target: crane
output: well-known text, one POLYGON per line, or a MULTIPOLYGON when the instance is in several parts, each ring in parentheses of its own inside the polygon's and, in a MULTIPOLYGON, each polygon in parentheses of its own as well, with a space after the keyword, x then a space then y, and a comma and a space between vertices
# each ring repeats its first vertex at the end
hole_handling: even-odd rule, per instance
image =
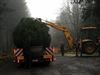
POLYGON ((75 40, 72 35, 69 29, 66 27, 59 25, 58 24, 47 21, 45 21, 47 25, 54 28, 63 32, 65 37, 68 42, 68 46, 70 49, 74 49, 73 48, 75 44, 75 40))

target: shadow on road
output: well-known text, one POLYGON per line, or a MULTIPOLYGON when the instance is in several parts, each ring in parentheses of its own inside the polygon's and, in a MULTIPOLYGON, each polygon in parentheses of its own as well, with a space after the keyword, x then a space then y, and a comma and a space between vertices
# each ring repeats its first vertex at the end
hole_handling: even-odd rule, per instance
MULTIPOLYGON (((43 63, 35 62, 37 63, 32 63, 31 67, 27 68, 25 67, 24 63, 19 65, 18 63, 16 67, 16 68, 21 69, 27 69, 40 68, 45 68, 50 66, 51 64, 52 63, 47 64, 49 63, 43 63)), ((15 65, 16 65, 16 64, 15 63, 15 65)))

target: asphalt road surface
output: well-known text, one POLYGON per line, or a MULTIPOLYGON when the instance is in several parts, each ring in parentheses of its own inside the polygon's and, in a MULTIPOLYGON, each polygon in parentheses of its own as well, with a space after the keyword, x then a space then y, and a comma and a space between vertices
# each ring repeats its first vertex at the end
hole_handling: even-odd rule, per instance
POLYGON ((2 65, 1 64, 0 71, 0 75, 100 75, 100 57, 73 57, 63 56, 65 57, 60 56, 56 56, 56 61, 55 61, 49 65, 34 64, 32 67, 33 68, 27 69, 26 69, 22 67, 18 68, 20 67, 18 67, 13 63, 12 63, 11 59, 10 61, 5 63, 2 65))

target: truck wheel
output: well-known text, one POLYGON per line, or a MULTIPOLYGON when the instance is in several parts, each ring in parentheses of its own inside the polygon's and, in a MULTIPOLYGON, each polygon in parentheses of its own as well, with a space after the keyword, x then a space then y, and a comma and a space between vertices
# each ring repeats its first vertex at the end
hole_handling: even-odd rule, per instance
POLYGON ((90 42, 85 42, 83 45, 83 49, 86 54, 92 54, 96 51, 96 47, 94 43, 95 42, 92 42, 88 41, 90 42))

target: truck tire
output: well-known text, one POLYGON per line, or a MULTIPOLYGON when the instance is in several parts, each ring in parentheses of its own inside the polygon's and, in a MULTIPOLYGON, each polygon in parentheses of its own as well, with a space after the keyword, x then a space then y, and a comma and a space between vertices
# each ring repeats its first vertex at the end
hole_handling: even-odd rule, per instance
POLYGON ((96 46, 94 42, 92 41, 87 41, 89 42, 84 42, 83 47, 84 52, 87 54, 93 54, 96 50, 96 46))

